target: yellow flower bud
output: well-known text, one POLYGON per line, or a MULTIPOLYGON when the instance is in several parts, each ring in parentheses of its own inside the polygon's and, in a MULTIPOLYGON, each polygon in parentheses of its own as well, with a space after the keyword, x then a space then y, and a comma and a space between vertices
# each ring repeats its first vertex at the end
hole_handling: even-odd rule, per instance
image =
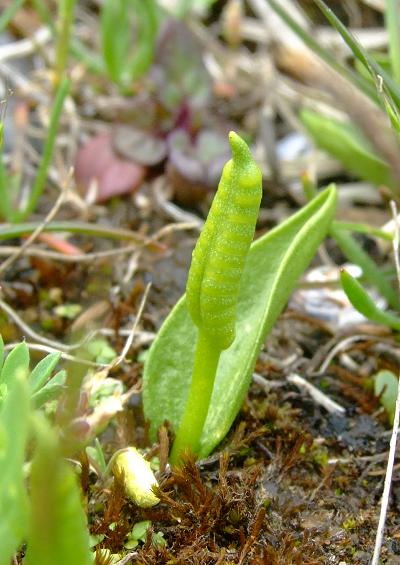
POLYGON ((116 453, 111 464, 112 471, 116 479, 121 481, 128 497, 140 507, 145 508, 153 506, 160 502, 153 492, 151 487, 158 486, 158 484, 150 465, 144 458, 136 448, 129 447, 116 453))

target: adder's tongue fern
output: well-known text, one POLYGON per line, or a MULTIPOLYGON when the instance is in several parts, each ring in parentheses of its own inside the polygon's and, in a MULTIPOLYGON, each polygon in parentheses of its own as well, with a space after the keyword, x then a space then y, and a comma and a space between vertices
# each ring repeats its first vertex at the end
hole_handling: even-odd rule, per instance
POLYGON ((246 257, 253 239, 262 193, 262 177, 261 172, 254 160, 246 143, 236 133, 232 132, 228 135, 233 158, 225 165, 217 191, 204 227, 194 250, 186 288, 186 296, 188 309, 193 321, 199 330, 198 340, 188 400, 172 451, 171 458, 172 462, 178 462, 183 449, 188 448, 195 452, 199 449, 201 433, 207 414, 220 354, 233 343, 235 336, 236 312, 240 283, 246 257))
POLYGON ((247 253, 252 242, 261 199, 261 172, 253 159, 246 143, 236 133, 230 132, 229 139, 233 156, 224 167, 219 186, 204 227, 194 250, 187 283, 186 294, 189 313, 200 331, 212 341, 216 349, 224 350, 232 344, 235 336, 236 309, 241 277, 247 253))

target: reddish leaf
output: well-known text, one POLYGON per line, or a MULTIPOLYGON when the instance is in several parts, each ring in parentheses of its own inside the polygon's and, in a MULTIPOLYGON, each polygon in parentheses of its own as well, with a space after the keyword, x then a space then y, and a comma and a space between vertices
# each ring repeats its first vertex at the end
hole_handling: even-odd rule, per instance
POLYGON ((82 194, 86 194, 93 182, 97 182, 97 193, 96 202, 103 202, 113 197, 133 192, 139 188, 146 173, 146 168, 141 165, 121 158, 117 156, 112 147, 112 139, 110 133, 101 133, 90 140, 79 149, 76 157, 75 166, 75 176, 77 184, 82 194))

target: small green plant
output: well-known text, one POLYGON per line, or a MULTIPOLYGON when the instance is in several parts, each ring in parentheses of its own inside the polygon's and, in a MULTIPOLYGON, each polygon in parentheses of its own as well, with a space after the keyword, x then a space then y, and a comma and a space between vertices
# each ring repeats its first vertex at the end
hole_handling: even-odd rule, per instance
POLYGON ((172 462, 177 462, 183 449, 191 448, 196 454, 199 450, 201 434, 207 414, 221 352, 230 347, 235 338, 236 313, 240 282, 246 257, 253 238, 262 194, 262 177, 261 172, 255 163, 245 142, 232 131, 229 136, 233 157, 224 167, 220 183, 205 225, 195 248, 189 273, 186 292, 187 305, 189 313, 198 330, 198 335, 191 384, 181 424, 178 429, 171 456, 172 462))
MULTIPOLYGON (((377 307, 374 301, 360 283, 346 271, 342 270, 340 276, 342 287, 353 307, 357 310, 364 316, 375 323, 400 331, 400 317, 388 312, 386 312, 377 307)), ((373 376, 375 396, 379 397, 382 405, 385 409, 388 417, 389 423, 393 425, 398 386, 398 379, 391 371, 383 370, 373 376)))
POLYGON ((63 387, 65 376, 63 371, 51 377, 59 358, 59 353, 46 356, 30 373, 29 368, 29 353, 26 344, 22 343, 16 346, 3 361, 4 346, 0 337, 0 509, 2 516, 0 528, 0 565, 8 565, 24 541, 27 546, 23 563, 28 565, 39 564, 45 565, 78 563, 84 565, 94 563, 89 548, 89 537, 79 491, 73 469, 64 459, 58 434, 38 408, 59 395, 63 387), (31 459, 26 460, 28 452, 31 459))
POLYGON ((398 388, 398 377, 390 371, 386 370, 379 371, 373 378, 374 380, 374 390, 375 396, 379 397, 380 401, 386 412, 389 424, 393 426, 395 411, 398 388))
MULTIPOLYGON (((369 181, 388 187, 398 198, 400 171, 399 167, 400 99, 399 71, 400 65, 400 24, 397 0, 386 1, 385 19, 389 40, 389 53, 375 55, 368 52, 322 0, 313 0, 332 26, 342 37, 354 56, 355 66, 342 62, 320 44, 309 31, 302 28, 277 0, 268 0, 271 6, 308 47, 335 71, 340 74, 343 84, 338 88, 331 84, 332 94, 341 101, 349 119, 345 121, 336 119, 306 107, 300 111, 300 118, 317 145, 325 150, 341 162, 347 170, 369 181)), ((399 295, 394 289, 388 277, 354 237, 352 232, 365 233, 377 237, 388 237, 381 231, 374 231, 368 226, 355 223, 333 222, 329 234, 349 261, 358 265, 362 270, 364 280, 375 287, 392 308, 398 309, 400 305, 399 295)), ((306 192, 317 193, 316 187, 304 186, 306 192)))
POLYGON ((261 346, 286 302, 298 279, 310 262, 317 248, 329 229, 335 210, 336 194, 333 186, 321 193, 299 212, 251 245, 260 197, 261 176, 247 146, 237 135, 232 133, 230 139, 233 157, 226 165, 208 218, 194 253, 187 286, 187 293, 177 304, 166 320, 151 348, 145 364, 143 397, 145 413, 151 424, 152 437, 167 418, 178 432, 171 456, 172 462, 178 463, 184 450, 189 449, 199 456, 206 456, 224 438, 239 410, 249 385, 251 374, 261 346))
POLYGON ((134 81, 141 77, 152 64, 158 28, 158 21, 157 8, 154 0, 106 0, 102 5, 101 22, 102 52, 105 68, 109 76, 116 84, 122 88, 130 87, 134 81), (135 22, 137 33, 135 45, 132 47, 132 29, 135 22))
POLYGON ((26 204, 20 208, 16 205, 16 193, 18 194, 21 180, 19 175, 12 175, 8 174, 3 161, 3 153, 0 145, 0 216, 8 222, 21 222, 31 215, 35 209, 44 190, 47 177, 47 173, 50 165, 53 153, 60 119, 65 99, 69 92, 70 84, 68 79, 64 78, 58 86, 51 114, 50 119, 47 137, 44 146, 42 156, 35 179, 26 204))

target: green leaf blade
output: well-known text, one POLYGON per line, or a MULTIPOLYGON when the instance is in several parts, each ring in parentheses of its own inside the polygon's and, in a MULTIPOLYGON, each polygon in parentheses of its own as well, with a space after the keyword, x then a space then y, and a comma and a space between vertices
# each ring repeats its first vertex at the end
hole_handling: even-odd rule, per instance
POLYGON ((342 287, 353 307, 361 313, 366 318, 374 322, 400 330, 400 318, 381 310, 376 306, 375 302, 368 294, 357 280, 353 277, 347 271, 343 270, 340 275, 342 287))
POLYGON ((32 399, 33 404, 35 408, 39 408, 45 404, 45 403, 55 399, 60 395, 65 388, 67 376, 66 371, 63 370, 59 372, 52 378, 42 387, 33 394, 32 399))
POLYGON ((28 439, 30 411, 28 389, 24 375, 18 373, 10 382, 8 394, 3 401, 0 417, 0 511, 1 515, 0 526, 0 565, 9 565, 12 557, 25 537, 27 528, 27 497, 23 469, 26 445, 28 439))
POLYGON ((331 9, 321 0, 314 0, 315 3, 334 28, 338 31, 357 59, 368 69, 376 84, 379 84, 379 77, 382 77, 384 85, 397 107, 400 107, 400 87, 396 82, 369 54, 356 38, 337 17, 331 9))
POLYGON ((18 374, 27 375, 29 370, 29 350, 26 344, 24 342, 15 346, 5 359, 0 376, 0 384, 3 383, 9 387, 18 374))
POLYGON ((348 123, 321 114, 309 109, 303 109, 300 113, 300 119, 307 129, 317 146, 326 151, 342 163, 346 169, 356 174, 361 178, 378 185, 382 184, 389 187, 393 187, 394 183, 388 164, 377 156, 364 137, 355 127, 348 123))
POLYGON ((375 396, 380 396, 380 401, 387 413, 389 423, 393 426, 398 387, 398 377, 390 371, 386 370, 380 370, 374 377, 374 390, 375 396))
POLYGON ((48 355, 38 363, 32 371, 29 380, 30 388, 32 393, 35 393, 44 386, 46 382, 55 368, 61 357, 61 353, 57 352, 48 355))
MULTIPOLYGON (((284 307, 297 281, 310 262, 318 246, 327 232, 334 215, 336 200, 336 193, 333 187, 321 194, 304 208, 253 244, 250 250, 244 270, 238 308, 237 337, 231 347, 222 353, 209 410, 202 437, 200 456, 206 456, 225 436, 238 412, 247 392, 253 368, 264 339, 284 307)), ((151 421, 151 431, 153 435, 166 418, 177 428, 186 399, 189 386, 197 331, 187 311, 186 300, 183 296, 165 322, 149 353, 145 367, 143 400, 146 418, 151 421)))
POLYGON ((28 547, 24 565, 69 565, 73 564, 86 565, 92 565, 93 561, 89 547, 89 536, 86 524, 86 520, 81 503, 79 490, 73 470, 63 458, 55 433, 48 425, 44 418, 38 418, 35 422, 37 434, 37 446, 31 469, 31 509, 29 534, 27 542, 28 547))

